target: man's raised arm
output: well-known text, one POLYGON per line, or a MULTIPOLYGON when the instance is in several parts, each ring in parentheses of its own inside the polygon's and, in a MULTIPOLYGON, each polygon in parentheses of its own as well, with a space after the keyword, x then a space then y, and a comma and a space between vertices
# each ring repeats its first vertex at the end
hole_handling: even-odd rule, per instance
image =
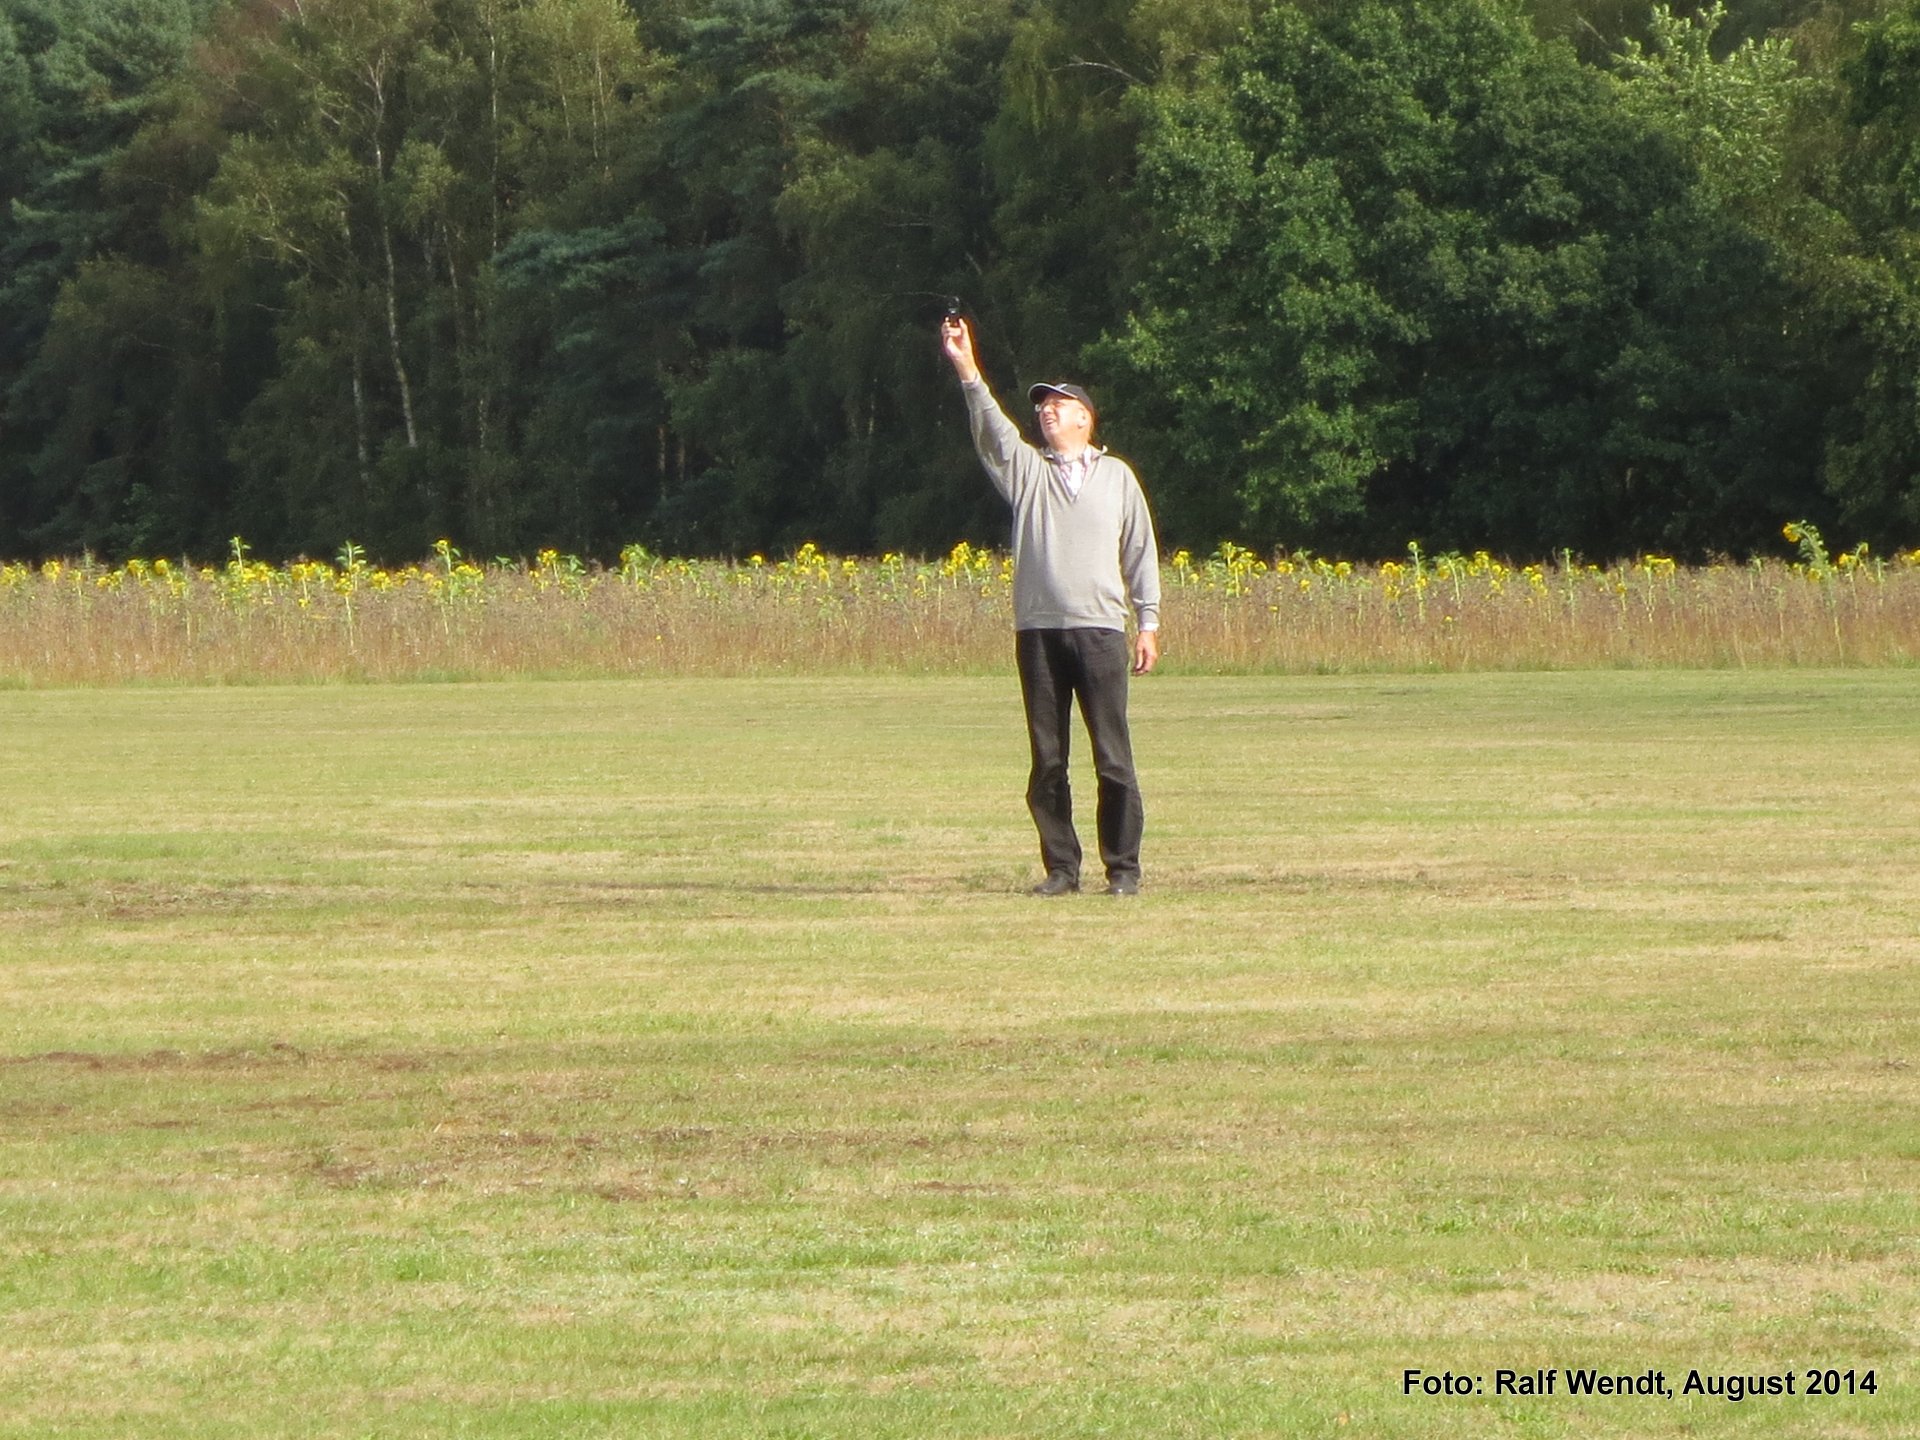
POLYGON ((1014 498, 1013 474, 1015 458, 1025 443, 1017 427, 1004 413, 985 382, 978 366, 970 324, 958 316, 944 319, 941 332, 942 348, 962 383, 968 409, 970 427, 977 454, 996 489, 1007 499, 1014 498))

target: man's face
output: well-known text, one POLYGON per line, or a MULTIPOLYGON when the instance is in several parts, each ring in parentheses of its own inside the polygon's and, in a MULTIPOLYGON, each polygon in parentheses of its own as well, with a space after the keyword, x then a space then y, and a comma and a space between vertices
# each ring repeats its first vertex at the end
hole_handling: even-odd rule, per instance
POLYGON ((1041 430, 1052 450, 1071 453, 1085 447, 1089 442, 1095 417, 1081 401, 1066 396, 1047 395, 1036 408, 1041 430))

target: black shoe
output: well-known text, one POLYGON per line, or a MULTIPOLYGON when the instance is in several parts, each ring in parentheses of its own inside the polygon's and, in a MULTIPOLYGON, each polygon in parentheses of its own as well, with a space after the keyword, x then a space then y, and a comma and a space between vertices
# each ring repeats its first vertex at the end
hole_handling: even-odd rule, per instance
POLYGON ((1063 872, 1052 872, 1044 881, 1033 887, 1030 893, 1037 897, 1050 898, 1078 892, 1080 888, 1078 879, 1063 872))
POLYGON ((1138 876, 1132 875, 1111 876, 1104 893, 1110 896, 1137 896, 1140 892, 1140 882, 1138 876))

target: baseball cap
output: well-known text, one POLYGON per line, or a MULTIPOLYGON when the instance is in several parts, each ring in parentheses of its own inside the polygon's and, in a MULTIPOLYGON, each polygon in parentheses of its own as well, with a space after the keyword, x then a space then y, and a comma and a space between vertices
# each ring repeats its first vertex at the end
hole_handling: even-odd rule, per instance
POLYGON ((1057 395, 1077 400, 1091 412, 1097 414, 1097 408, 1088 392, 1080 386, 1066 382, 1055 383, 1043 382, 1032 386, 1028 391, 1030 403, 1037 407, 1049 395, 1057 395))

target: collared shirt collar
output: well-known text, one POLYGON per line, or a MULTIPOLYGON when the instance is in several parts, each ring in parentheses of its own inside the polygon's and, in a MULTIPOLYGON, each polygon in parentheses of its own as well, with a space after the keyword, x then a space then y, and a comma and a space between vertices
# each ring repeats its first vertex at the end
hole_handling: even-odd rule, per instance
POLYGON ((1093 467, 1105 452, 1102 448, 1089 444, 1071 461, 1050 450, 1045 453, 1058 472, 1070 498, 1076 499, 1093 467))

